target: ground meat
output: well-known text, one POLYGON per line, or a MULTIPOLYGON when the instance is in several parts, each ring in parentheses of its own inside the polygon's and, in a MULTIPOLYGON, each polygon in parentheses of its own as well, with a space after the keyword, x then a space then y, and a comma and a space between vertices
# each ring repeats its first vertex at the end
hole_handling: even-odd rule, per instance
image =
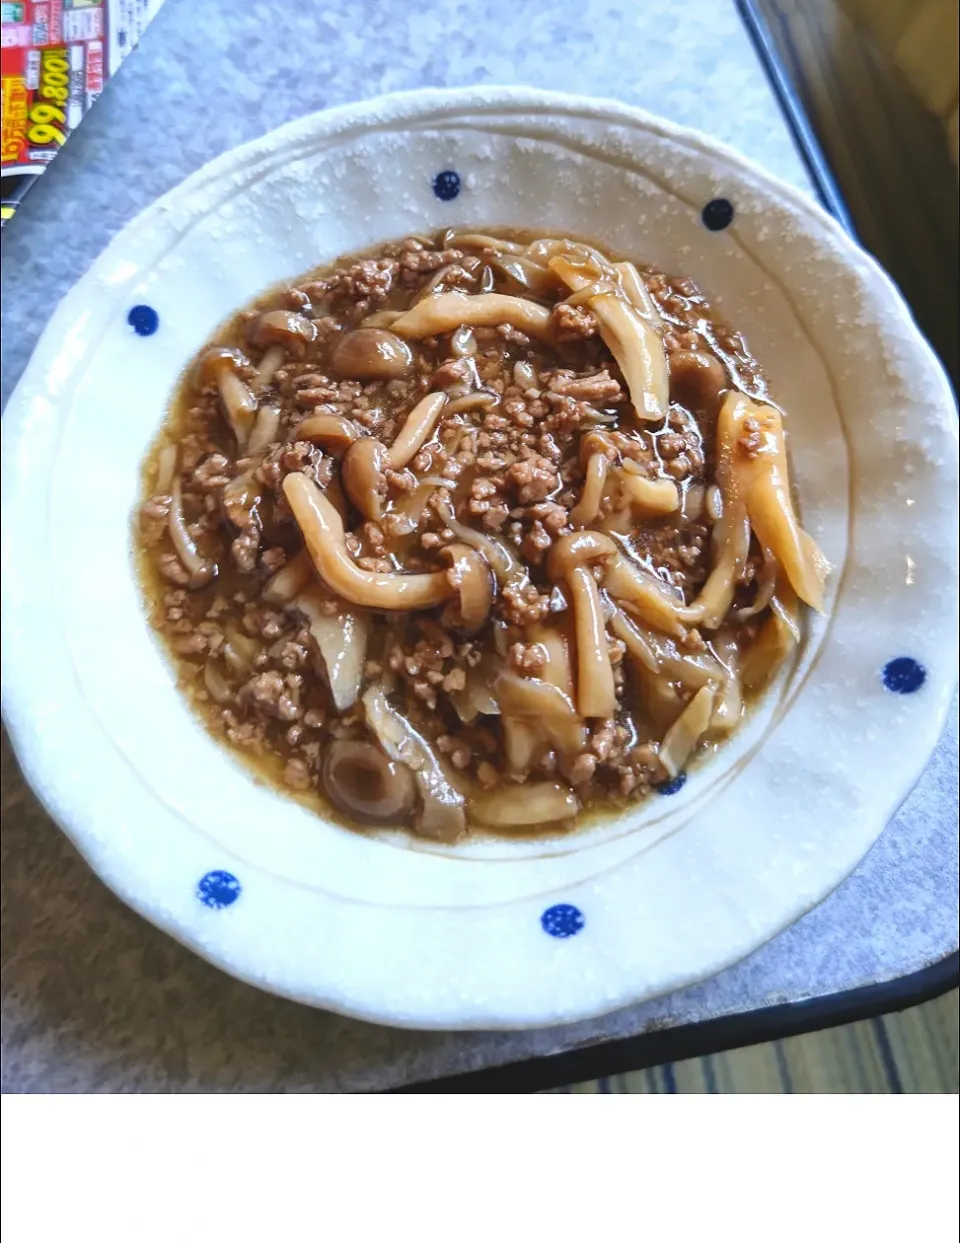
POLYGON ((287 762, 284 769, 284 781, 294 789, 304 791, 310 789, 313 783, 309 766, 306 761, 297 756, 293 756, 287 762))
POLYGON ((542 593, 533 585, 517 585, 509 584, 503 588, 500 606, 500 614, 509 624, 524 627, 537 623, 547 616, 550 611, 550 594, 542 593))
POLYGON ((521 503, 528 504, 544 500, 559 488, 559 479, 556 466, 552 461, 538 454, 532 455, 510 466, 506 473, 507 482, 515 489, 517 498, 521 503))
POLYGON ((213 453, 202 461, 194 470, 192 476, 192 484, 204 491, 214 491, 224 488, 232 476, 232 468, 229 460, 223 453, 213 453))
POLYGON ((256 711, 284 721, 294 720, 300 715, 299 696, 302 679, 294 674, 285 677, 276 671, 268 671, 252 676, 241 693, 241 697, 249 700, 256 711))
POLYGON ((330 296, 339 301, 349 300, 355 305, 359 303, 366 309, 372 303, 380 303, 384 301, 392 288, 398 273, 398 264, 393 259, 361 260, 342 272, 336 274, 319 289, 317 285, 310 286, 311 295, 330 296))
POLYGON ((524 644, 519 642, 512 645, 509 654, 509 662, 514 671, 529 676, 536 677, 540 675, 545 667, 547 659, 546 649, 539 643, 524 644))
POLYGON ((569 510, 559 503, 554 501, 546 501, 531 506, 527 512, 549 537, 556 537, 567 526, 569 519, 569 510))
POLYGON ((255 479, 274 492, 280 493, 283 478, 289 473, 305 473, 322 487, 328 483, 332 473, 333 464, 317 446, 305 441, 296 441, 291 444, 278 446, 269 451, 255 471, 255 479))
POLYGON ((549 378, 547 388, 550 393, 590 402, 606 405, 622 400, 623 394, 619 382, 611 377, 607 371, 603 370, 593 375, 585 376, 578 376, 568 371, 558 371, 549 378))
POLYGON ((426 273, 432 273, 440 268, 457 263, 464 258, 464 252, 452 248, 438 251, 425 249, 420 244, 413 242, 403 251, 400 258, 400 267, 408 281, 413 277, 421 276, 426 273))
POLYGON ((543 561, 545 555, 553 541, 540 521, 535 520, 532 527, 523 537, 520 548, 525 558, 530 564, 539 566, 543 561))
POLYGON ((475 366, 472 359, 466 358, 449 359, 434 373, 431 379, 431 386, 440 389, 445 389, 457 386, 470 384, 475 374, 475 366))
POLYGON ((551 327, 559 344, 585 340, 595 336, 598 330, 597 322, 592 312, 586 307, 568 305, 562 302, 553 309, 551 317, 551 327))
POLYGON ((585 752, 579 755, 572 763, 567 774, 570 783, 575 787, 590 781, 596 772, 598 760, 595 755, 585 752))
POLYGON ((302 668, 308 663, 310 653, 305 643, 288 640, 283 642, 277 655, 277 661, 284 668, 291 671, 302 668))
POLYGON ((687 447, 685 438, 674 433, 668 433, 658 437, 657 444, 662 458, 668 460, 676 457, 683 453, 687 447))
POLYGON ((147 499, 141 506, 140 517, 140 531, 143 542, 150 547, 160 542, 167 530, 170 507, 172 502, 172 497, 168 495, 157 495, 147 499))
POLYGON ((531 342, 529 336, 518 329, 509 323, 505 323, 498 326, 496 330, 499 337, 513 346, 526 347, 530 346, 531 342))
POLYGON ((190 583, 190 574, 176 555, 169 553, 162 553, 157 560, 157 564, 160 575, 168 581, 185 586, 190 583))

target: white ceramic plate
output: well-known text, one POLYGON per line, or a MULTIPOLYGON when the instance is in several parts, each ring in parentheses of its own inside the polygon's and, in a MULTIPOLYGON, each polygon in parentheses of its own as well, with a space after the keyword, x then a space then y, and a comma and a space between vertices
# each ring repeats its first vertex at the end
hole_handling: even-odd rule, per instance
POLYGON ((933 750, 956 677, 957 423, 947 382, 891 283, 809 199, 717 144, 632 109, 523 90, 487 89, 397 96, 308 117, 216 160, 130 223, 58 308, 6 413, 3 432, 3 710, 28 780, 107 885, 143 915, 230 973, 282 995, 388 1024, 446 1028, 532 1027, 586 1018, 703 978, 753 950, 828 894, 867 852, 933 750), (142 614, 128 539, 142 453, 157 429, 181 367, 217 324, 264 287, 336 256, 409 232, 460 224, 525 226, 578 233, 697 281, 747 337, 785 408, 804 521, 834 564, 827 617, 816 621, 786 682, 719 759, 694 771, 683 788, 609 824, 554 841, 442 848, 386 833, 363 838, 326 823, 252 779, 188 714, 142 614))

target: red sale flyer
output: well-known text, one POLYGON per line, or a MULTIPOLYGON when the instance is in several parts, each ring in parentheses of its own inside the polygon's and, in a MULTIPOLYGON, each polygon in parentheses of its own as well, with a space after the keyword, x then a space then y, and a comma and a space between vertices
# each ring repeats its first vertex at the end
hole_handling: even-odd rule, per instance
POLYGON ((1 0, 0 15, 2 98, 2 223, 7 223, 35 180, 52 161, 137 42, 164 0, 1 0))

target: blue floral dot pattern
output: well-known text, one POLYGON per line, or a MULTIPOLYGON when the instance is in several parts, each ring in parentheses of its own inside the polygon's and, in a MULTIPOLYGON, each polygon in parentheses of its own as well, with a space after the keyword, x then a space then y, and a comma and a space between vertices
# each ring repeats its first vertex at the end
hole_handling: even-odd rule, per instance
POLYGON ((728 199, 718 198, 708 202, 702 211, 701 218, 704 225, 709 231, 721 231, 725 229, 732 223, 734 216, 734 207, 728 199))
POLYGON ((232 873, 221 870, 215 870, 204 875, 199 882, 196 890, 198 899, 205 905, 215 910, 220 910, 233 904, 240 895, 242 888, 239 881, 232 873))
POLYGON ((556 904, 546 909, 541 916, 541 925, 544 931, 550 936, 561 939, 572 937, 581 931, 585 924, 585 919, 581 911, 575 906, 568 904, 556 904))
POLYGON ((151 336, 156 332, 159 325, 159 317, 156 311, 150 306, 141 304, 132 307, 128 313, 127 322, 139 336, 151 336))
POLYGON ((663 795, 671 795, 677 793, 684 785, 687 779, 686 772, 680 772, 673 778, 655 787, 658 792, 663 795))
POLYGON ((450 201, 457 198, 461 189, 461 179, 456 171, 447 169, 440 172, 435 176, 433 183, 433 189, 436 196, 443 201, 450 201))
POLYGON ((884 667, 882 673, 883 684, 888 691, 900 694, 912 694, 919 690, 926 678, 926 670, 918 661, 910 657, 898 657, 888 662, 884 667))

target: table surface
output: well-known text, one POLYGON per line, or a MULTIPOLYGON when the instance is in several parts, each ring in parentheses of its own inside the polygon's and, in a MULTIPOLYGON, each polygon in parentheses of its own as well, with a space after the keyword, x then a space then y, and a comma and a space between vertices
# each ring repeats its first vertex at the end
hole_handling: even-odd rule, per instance
MULTIPOLYGON (((368 1091, 506 1064, 894 979, 937 961, 957 948, 957 706, 946 734, 919 784, 858 870, 813 912, 743 962, 698 986, 588 1023, 527 1033, 413 1033, 362 1024, 267 996, 226 977, 126 910, 92 875, 24 786, 5 737, 3 744, 3 1090, 11 1092, 368 1091)), ((504 0, 438 0, 426 9, 410 9, 400 0, 338 0, 316 7, 285 0, 238 6, 227 0, 169 0, 128 62, 3 232, 3 402, 7 400, 54 305, 124 222, 208 159, 305 112, 394 90, 482 83, 517 84, 619 98, 720 137, 805 191, 812 187, 732 0, 647 0, 644 4, 565 0, 526 13, 520 23, 504 0)))

